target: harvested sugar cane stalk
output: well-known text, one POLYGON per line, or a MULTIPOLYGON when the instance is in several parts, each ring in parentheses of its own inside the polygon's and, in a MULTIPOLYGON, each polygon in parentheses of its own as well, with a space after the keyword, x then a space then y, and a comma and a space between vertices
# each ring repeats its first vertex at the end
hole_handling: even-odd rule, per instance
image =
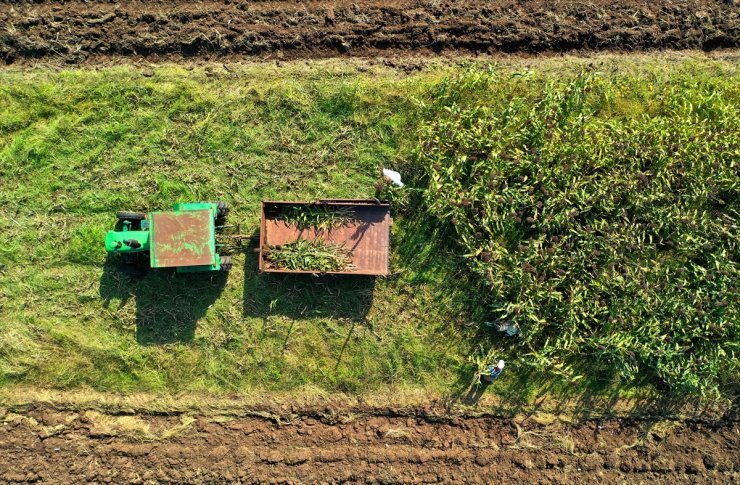
POLYGON ((300 229, 306 229, 311 228, 321 231, 350 224, 356 222, 354 210, 349 207, 302 206, 294 206, 286 209, 277 219, 283 221, 288 225, 293 225, 300 229))
POLYGON ((352 262, 352 251, 344 246, 328 243, 320 239, 311 241, 300 239, 293 243, 274 246, 268 246, 265 250, 266 261, 274 268, 279 269, 305 271, 313 271, 323 273, 327 272, 350 271, 354 269, 352 262))

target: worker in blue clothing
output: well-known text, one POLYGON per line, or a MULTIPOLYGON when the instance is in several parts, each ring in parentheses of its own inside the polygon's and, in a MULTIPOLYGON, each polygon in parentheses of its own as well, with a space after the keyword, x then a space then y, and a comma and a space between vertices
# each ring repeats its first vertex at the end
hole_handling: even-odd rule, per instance
POLYGON ((486 382, 492 382, 499 377, 505 365, 504 360, 499 360, 496 366, 492 365, 489 365, 486 370, 482 377, 486 382))

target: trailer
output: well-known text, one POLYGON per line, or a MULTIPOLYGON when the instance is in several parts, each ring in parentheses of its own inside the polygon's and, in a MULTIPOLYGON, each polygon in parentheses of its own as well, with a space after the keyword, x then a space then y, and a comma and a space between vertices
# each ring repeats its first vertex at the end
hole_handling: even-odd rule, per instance
POLYGON ((389 203, 375 199, 326 199, 313 202, 263 201, 259 239, 259 271, 266 273, 347 274, 380 276, 389 274, 389 247, 391 219, 389 203), (311 257, 307 256, 302 259, 296 248, 301 247, 310 249, 316 247, 315 253, 336 253, 347 262, 328 270, 311 265, 311 257), (290 265, 279 265, 275 253, 285 252, 288 247, 293 249, 290 265), (299 264, 307 262, 304 268, 299 264))

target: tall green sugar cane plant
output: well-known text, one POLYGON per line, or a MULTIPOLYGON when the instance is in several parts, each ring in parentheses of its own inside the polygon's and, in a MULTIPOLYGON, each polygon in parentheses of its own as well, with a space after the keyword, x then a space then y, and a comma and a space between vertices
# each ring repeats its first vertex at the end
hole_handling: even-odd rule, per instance
POLYGON ((627 381, 643 375, 677 390, 715 395, 725 386, 737 386, 740 308, 740 196, 740 77, 708 79, 684 73, 668 80, 630 75, 611 77, 585 73, 566 80, 553 80, 526 73, 512 76, 474 69, 461 76, 444 81, 430 97, 414 160, 427 212, 444 224, 452 224, 468 267, 485 282, 489 311, 493 319, 520 327, 519 362, 540 369, 548 369, 577 380, 580 376, 575 362, 587 362, 595 369, 611 369, 627 381))

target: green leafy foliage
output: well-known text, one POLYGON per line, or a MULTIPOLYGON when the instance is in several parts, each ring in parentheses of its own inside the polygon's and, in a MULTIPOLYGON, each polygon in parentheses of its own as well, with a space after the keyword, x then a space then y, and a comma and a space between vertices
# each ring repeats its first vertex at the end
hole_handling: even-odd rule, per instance
POLYGON ((296 205, 284 208, 277 214, 276 219, 284 221, 288 225, 292 225, 301 230, 312 228, 319 231, 323 231, 345 225, 351 224, 356 221, 354 210, 350 207, 331 207, 320 205, 296 205))
POLYGON ((415 159, 418 179, 424 186, 425 209, 444 224, 452 224, 470 270, 483 281, 490 315, 521 328, 519 362, 579 379, 573 364, 588 362, 592 372, 613 370, 626 379, 649 375, 676 390, 714 394, 724 385, 738 384, 740 268, 740 78, 707 77, 684 73, 667 81, 654 78, 587 73, 558 79, 540 78, 529 73, 511 75, 474 69, 441 83, 425 108, 429 120, 424 126, 415 159))
POLYGON ((295 243, 265 247, 265 256, 270 266, 279 269, 310 271, 315 271, 321 273, 352 270, 352 251, 343 245, 332 244, 320 239, 311 240, 299 239, 295 243))
POLYGON ((522 69, 531 60, 515 61, 493 73, 481 69, 462 74, 457 64, 426 68, 408 75, 378 65, 359 69, 350 62, 286 63, 280 68, 258 63, 224 69, 219 65, 197 66, 191 71, 174 65, 157 66, 149 78, 133 67, 58 70, 10 68, 0 73, 0 349, 0 387, 82 389, 121 393, 144 392, 253 395, 258 392, 349 392, 364 395, 408 390, 423 395, 458 395, 488 357, 506 359, 506 372, 486 391, 509 403, 548 395, 629 396, 644 392, 656 373, 677 388, 711 390, 737 381, 737 201, 738 61, 732 54, 695 60, 662 52, 652 56, 537 60, 538 75, 522 69), (106 256, 101 239, 119 210, 155 210, 192 200, 224 200, 233 208, 228 221, 241 224, 244 234, 256 233, 262 201, 371 197, 381 167, 400 168, 408 187, 379 186, 382 196, 394 199, 390 278, 259 274, 255 252, 238 253, 229 275, 179 275, 163 270, 136 277, 121 272, 106 256), (490 335, 483 323, 494 318, 515 322, 525 331, 521 340, 490 335), (626 384, 599 375, 602 369, 646 377, 626 384), (591 63, 602 65, 603 75, 573 77, 573 71, 591 63), (569 377, 586 376, 576 386, 552 374, 552 368, 569 377), (439 196, 428 191, 436 173, 444 189, 439 196), (482 208, 487 210, 484 230, 473 229, 482 208), (422 146, 416 134, 420 122, 425 126, 422 146))

